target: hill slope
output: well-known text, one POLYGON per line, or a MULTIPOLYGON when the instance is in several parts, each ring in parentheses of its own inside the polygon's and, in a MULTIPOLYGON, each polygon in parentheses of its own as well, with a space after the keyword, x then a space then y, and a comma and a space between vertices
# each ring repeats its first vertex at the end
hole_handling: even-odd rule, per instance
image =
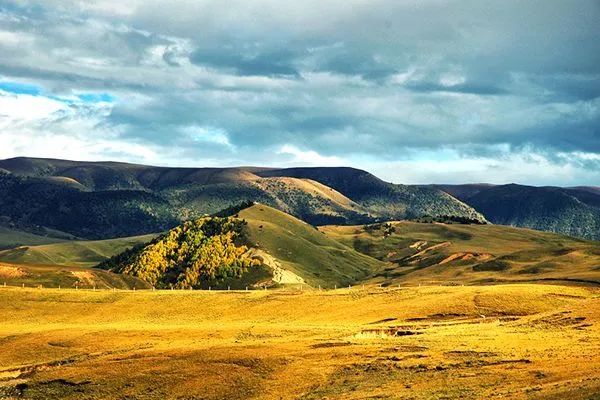
POLYGON ((234 217, 207 217, 187 222, 158 237, 149 243, 121 253, 100 264, 100 268, 139 277, 158 287, 196 288, 215 287, 243 287, 247 285, 275 283, 307 283, 314 286, 330 286, 351 284, 365 278, 382 265, 379 261, 359 253, 327 237, 307 223, 265 205, 257 204, 242 210, 234 217))
POLYGON ((525 227, 590 239, 600 240, 600 191, 593 187, 568 188, 552 187, 537 187, 513 184, 496 186, 488 185, 439 185, 438 187, 459 198, 485 215, 487 219, 494 223, 499 224, 525 227))
POLYGON ((329 226, 320 228, 329 236, 370 256, 389 263, 385 270, 374 274, 373 282, 389 285, 395 283, 451 283, 458 284, 512 281, 563 280, 576 280, 600 283, 600 243, 532 230, 494 225, 470 225, 408 222, 404 221, 368 226, 329 226))
POLYGON ((247 221, 247 242, 249 246, 265 252, 274 258, 281 267, 301 277, 309 284, 313 286, 321 285, 325 287, 342 286, 355 283, 365 278, 383 266, 379 261, 364 255, 328 237, 318 230, 308 224, 278 210, 258 204, 240 211, 239 217, 247 221))
POLYGON ((352 168, 340 167, 333 167, 329 168, 298 168, 272 169, 255 172, 257 175, 265 177, 286 176, 313 180, 333 188, 372 212, 384 219, 395 219, 410 218, 425 215, 437 216, 444 215, 451 215, 483 220, 483 216, 475 211, 469 206, 440 190, 421 186, 399 185, 386 182, 365 171, 352 168))
POLYGON ((177 211, 167 200, 155 194, 140 190, 94 191, 83 190, 69 181, 58 180, 52 177, 22 177, 9 174, 0 174, 0 216, 10 221, 15 227, 26 226, 41 226, 69 233, 78 237, 91 239, 129 236, 161 231, 166 229, 181 221, 177 211))
POLYGON ((19 246, 8 250, 0 251, 0 261, 18 264, 33 264, 54 265, 85 266, 90 267, 97 264, 114 255, 122 252, 134 246, 148 242, 153 239, 156 235, 146 235, 94 241, 61 241, 54 243, 44 242, 44 244, 19 246))
POLYGON ((0 251, 13 248, 20 246, 32 246, 44 244, 63 242, 66 239, 57 237, 41 235, 15 229, 0 226, 0 251))

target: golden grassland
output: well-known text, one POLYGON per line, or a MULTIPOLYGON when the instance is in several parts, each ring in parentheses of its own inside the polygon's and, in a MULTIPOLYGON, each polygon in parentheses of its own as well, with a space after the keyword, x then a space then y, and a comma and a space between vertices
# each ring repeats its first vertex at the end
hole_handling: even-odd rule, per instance
POLYGON ((430 286, 398 288, 357 287, 327 291, 289 289, 260 291, 112 291, 0 288, 0 398, 47 399, 324 399, 398 398, 403 399, 469 399, 492 398, 534 399, 600 399, 600 290, 596 288, 527 284, 485 286, 430 286))
POLYGON ((329 237, 352 248, 389 264, 373 273, 371 282, 377 284, 392 285, 397 283, 415 285, 420 283, 455 284, 478 284, 516 282, 532 282, 544 280, 569 280, 596 285, 600 284, 600 242, 584 240, 546 232, 496 225, 466 225, 399 221, 390 223, 396 231, 385 238, 381 230, 370 231, 364 226, 326 226, 318 228, 329 237))

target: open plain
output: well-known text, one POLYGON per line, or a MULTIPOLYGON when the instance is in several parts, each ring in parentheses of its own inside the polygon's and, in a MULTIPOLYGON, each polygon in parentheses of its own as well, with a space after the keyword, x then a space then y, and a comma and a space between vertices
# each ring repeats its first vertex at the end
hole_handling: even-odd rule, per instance
POLYGON ((369 398, 428 399, 512 398, 517 399, 595 399, 600 394, 600 292, 598 288, 533 284, 516 284, 489 286, 355 287, 327 291, 290 289, 244 291, 98 290, 0 288, 0 398, 7 399, 290 399, 360 399, 369 398))

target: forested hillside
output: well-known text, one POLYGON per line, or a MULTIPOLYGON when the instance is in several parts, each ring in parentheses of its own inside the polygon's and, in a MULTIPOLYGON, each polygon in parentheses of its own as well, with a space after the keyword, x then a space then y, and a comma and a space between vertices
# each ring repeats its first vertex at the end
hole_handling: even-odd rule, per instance
POLYGON ((479 184, 475 185, 438 185, 439 188, 462 200, 486 216, 489 221, 499 224, 530 228, 596 240, 600 240, 600 189, 596 187, 580 187, 572 188, 550 187, 537 187, 513 184, 496 186, 479 184))
POLYGON ((260 264, 246 255, 247 248, 243 245, 244 221, 236 218, 208 217, 186 222, 146 244, 136 246, 100 264, 99 268, 137 277, 159 288, 197 288, 208 282, 218 282, 228 278, 240 278, 251 266, 260 264))

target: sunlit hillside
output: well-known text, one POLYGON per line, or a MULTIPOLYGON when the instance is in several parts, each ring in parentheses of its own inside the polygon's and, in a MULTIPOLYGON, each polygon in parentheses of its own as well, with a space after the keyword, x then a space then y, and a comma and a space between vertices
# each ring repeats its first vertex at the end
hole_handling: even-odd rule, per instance
POLYGON ((381 224, 358 226, 328 226, 319 228, 328 236, 339 241, 356 250, 388 263, 385 269, 374 274, 371 282, 385 285, 430 283, 443 284, 481 284, 505 282, 524 282, 545 280, 572 281, 584 284, 600 284, 600 243, 526 229, 492 225, 476 225, 425 223, 403 221, 381 224))

